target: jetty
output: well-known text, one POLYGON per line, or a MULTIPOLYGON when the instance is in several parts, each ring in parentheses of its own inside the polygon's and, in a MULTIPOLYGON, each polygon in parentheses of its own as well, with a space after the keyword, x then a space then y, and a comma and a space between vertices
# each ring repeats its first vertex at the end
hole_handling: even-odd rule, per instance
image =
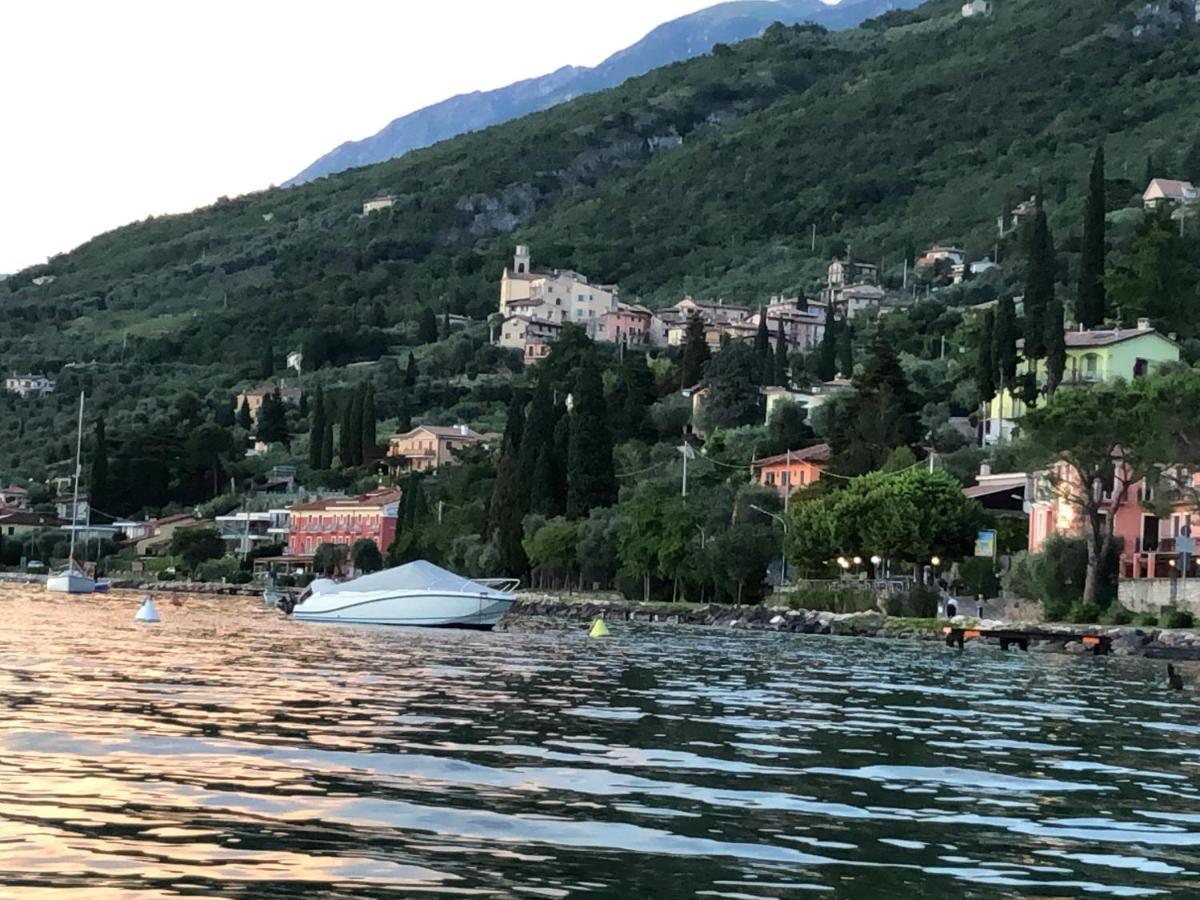
POLYGON ((1032 642, 1051 642, 1076 641, 1095 656, 1111 654, 1113 639, 1111 635, 1077 631, 1052 630, 1033 627, 995 627, 989 628, 957 626, 947 626, 943 628, 946 645, 963 649, 966 641, 973 640, 998 645, 1004 652, 1015 646, 1023 651, 1028 651, 1032 642))

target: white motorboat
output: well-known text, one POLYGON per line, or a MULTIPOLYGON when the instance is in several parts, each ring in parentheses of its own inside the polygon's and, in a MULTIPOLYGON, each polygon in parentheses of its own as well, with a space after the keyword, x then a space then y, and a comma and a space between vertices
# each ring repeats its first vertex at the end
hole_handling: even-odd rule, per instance
POLYGON ((291 609, 291 616, 298 621, 418 627, 457 628, 491 630, 513 606, 518 579, 466 579, 426 561, 415 562, 341 583, 323 579, 314 581, 291 609))
POLYGON ((284 591, 273 585, 265 588, 261 595, 265 606, 273 608, 277 607, 287 600, 289 595, 284 591))
POLYGON ((84 411, 84 393, 80 393, 77 432, 77 449, 73 476, 74 486, 74 493, 71 522, 70 547, 67 566, 63 570, 51 574, 48 578, 46 584, 47 591, 72 594, 91 594, 97 590, 97 581, 88 574, 74 557, 75 546, 78 529, 79 487, 81 472, 82 435, 84 411))

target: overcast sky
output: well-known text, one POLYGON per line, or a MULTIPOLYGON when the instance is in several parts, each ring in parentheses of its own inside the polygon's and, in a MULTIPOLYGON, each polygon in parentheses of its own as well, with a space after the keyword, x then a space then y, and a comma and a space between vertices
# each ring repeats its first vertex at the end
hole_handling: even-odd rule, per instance
POLYGON ((460 92, 497 87, 569 64, 593 65, 668 19, 712 5, 715 0, 434 0, 203 0, 17 0, 0 8, 0 274, 36 264, 103 231, 152 214, 185 211, 215 200, 283 182, 341 141, 369 136, 393 118, 460 92))

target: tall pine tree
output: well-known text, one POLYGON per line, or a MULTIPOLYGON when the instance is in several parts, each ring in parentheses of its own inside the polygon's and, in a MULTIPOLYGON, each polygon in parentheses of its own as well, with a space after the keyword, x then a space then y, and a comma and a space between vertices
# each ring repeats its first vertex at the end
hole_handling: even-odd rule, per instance
POLYGON ((981 404, 990 404, 996 395, 997 387, 997 369, 994 356, 994 341, 993 337, 995 316, 994 312, 989 309, 983 313, 978 337, 977 358, 975 373, 975 383, 981 404))
POLYGON ((319 469, 324 470, 331 470, 335 453, 334 430, 334 425, 332 411, 327 400, 323 431, 320 441, 321 451, 319 469))
POLYGON ((853 329, 849 323, 844 322, 837 335, 837 367, 844 378, 853 378, 854 363, 853 344, 853 329))
POLYGON ((264 397, 260 407, 257 428, 257 436, 259 440, 268 444, 275 443, 282 443, 286 445, 290 444, 290 436, 287 429, 286 412, 280 390, 277 386, 271 393, 264 397))
MULTIPOLYGON (((341 417, 338 438, 338 456, 343 469, 349 469, 355 465, 354 446, 354 437, 356 430, 354 426, 354 418, 355 396, 353 391, 347 392, 343 390, 341 417)), ((356 433, 361 437, 361 428, 356 433)))
POLYGON ((1064 325, 1064 313, 1061 300, 1057 296, 1051 300, 1047 309, 1045 321, 1046 333, 1045 339, 1046 349, 1046 377, 1045 392, 1048 396, 1053 394, 1062 381, 1066 363, 1066 353, 1064 325))
POLYGON ((567 496, 566 513, 569 518, 576 519, 586 517, 593 508, 611 506, 617 499, 618 487, 614 469, 612 441, 607 422, 601 377, 597 367, 589 361, 580 370, 573 395, 573 407, 570 413, 570 428, 567 467, 567 496))
POLYGON ((1078 291, 1075 303, 1075 318, 1078 323, 1089 329, 1099 326, 1104 320, 1106 313, 1106 291, 1104 283, 1105 267, 1105 160, 1104 149, 1102 144, 1096 151, 1089 179, 1087 201, 1084 218, 1078 291))
POLYGON ((786 388, 790 386, 790 373, 788 357, 788 343, 782 316, 777 322, 776 342, 774 353, 773 376, 770 383, 777 386, 786 388))
POLYGON ((416 383, 418 374, 418 369, 414 354, 409 352, 405 375, 405 386, 409 388, 413 387, 416 383))
POLYGON ((91 473, 89 481, 90 503, 93 508, 102 513, 111 507, 111 492, 105 419, 101 417, 95 421, 91 473))
POLYGON ((312 405, 310 420, 309 464, 311 468, 318 470, 322 469, 322 453, 326 418, 325 399, 322 386, 318 385, 312 405))
POLYGON ((769 327, 765 311, 760 306, 759 321, 755 337, 754 349, 758 361, 759 381, 761 385, 770 384, 774 369, 774 362, 771 350, 769 327))
POLYGON ((822 339, 818 347, 816 369, 817 376, 823 382, 831 381, 836 377, 838 364, 837 351, 838 334, 840 327, 839 321, 832 316, 831 310, 823 329, 822 339))
POLYGON ((364 461, 363 430, 364 415, 365 385, 360 383, 353 390, 350 397, 351 418, 349 425, 350 452, 352 463, 355 467, 361 466, 364 461))
POLYGON ((680 364, 681 388, 685 389, 693 387, 699 383, 703 377, 705 367, 710 359, 711 354, 706 335, 706 325, 701 317, 693 313, 688 319, 685 332, 684 344, 680 364))
POLYGON ((1045 212, 1039 191, 1034 219, 1030 229, 1027 250, 1027 266, 1024 299, 1024 355, 1031 363, 1045 356, 1046 313, 1055 291, 1055 253, 1053 239, 1049 229, 1045 212))
POLYGON ((1015 306, 1011 297, 1003 297, 998 302, 992 328, 992 360, 996 371, 998 388, 1002 390, 1013 387, 1017 365, 1017 342, 1021 333, 1015 312, 1015 306))
POLYGON ((253 426, 252 416, 250 411, 248 398, 244 398, 236 414, 236 422, 237 426, 247 431, 251 430, 253 426))
POLYGON ((369 382, 364 385, 362 401, 362 418, 361 437, 363 464, 370 463, 374 458, 377 450, 378 430, 374 383, 369 382))

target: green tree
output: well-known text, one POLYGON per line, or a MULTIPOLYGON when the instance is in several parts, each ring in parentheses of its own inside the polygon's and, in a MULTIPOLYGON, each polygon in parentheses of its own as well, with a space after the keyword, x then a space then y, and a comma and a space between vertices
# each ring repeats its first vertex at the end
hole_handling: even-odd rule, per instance
POLYGON ((418 369, 414 354, 411 351, 408 355, 408 360, 406 365, 405 378, 404 382, 406 387, 411 388, 416 384, 418 375, 418 369))
POLYGON ((1108 296, 1119 313, 1122 322, 1130 326, 1142 317, 1150 318, 1159 328, 1186 336, 1196 336, 1196 294, 1197 272, 1188 257, 1188 247, 1172 221, 1168 209, 1147 212, 1126 249, 1117 259, 1108 276, 1108 296))
POLYGON ((853 336, 853 327, 848 323, 844 322, 838 330, 837 337, 837 367, 842 375, 846 378, 852 378, 854 371, 853 336))
POLYGON ((178 558, 189 573, 194 573, 201 563, 225 556, 225 545, 218 531, 212 528, 187 528, 176 530, 172 536, 170 546, 171 555, 178 558))
POLYGON ((765 311, 760 306, 759 315, 759 320, 755 336, 754 351, 758 361, 758 383, 764 385, 771 384, 771 380, 774 369, 774 361, 771 350, 769 327, 765 311))
POLYGON ((769 563, 780 551, 779 533, 766 526, 738 524, 719 534, 707 547, 705 552, 711 557, 713 570, 717 575, 717 586, 724 589, 727 596, 737 604, 759 603, 766 592, 766 574, 769 563))
POLYGON ((104 417, 98 417, 94 426, 91 473, 89 481, 90 504, 93 509, 102 513, 110 507, 111 493, 106 427, 104 417))
POLYGON ((1051 396, 1062 382, 1066 363, 1065 328, 1062 303, 1060 299, 1055 296, 1047 307, 1045 323, 1046 327, 1046 379, 1045 392, 1051 396))
POLYGON ((351 546, 350 557, 354 570, 360 574, 365 574, 380 571, 384 565, 383 555, 375 541, 369 538, 360 538, 351 546))
POLYGON ((363 462, 368 463, 374 460, 377 452, 378 430, 375 391, 374 384, 369 382, 364 385, 362 399, 362 422, 361 437, 363 462))
POLYGON ((528 570, 528 560, 523 543, 523 521, 527 500, 527 496, 521 483, 520 472, 515 449, 506 441, 495 471, 496 475, 489 511, 492 527, 493 538, 496 542, 503 574, 514 577, 524 577, 528 570))
POLYGON ((573 394, 573 406, 569 415, 570 428, 567 463, 567 492, 566 515, 573 520, 586 516, 592 508, 611 506, 617 499, 617 483, 613 460, 611 433, 608 426, 602 384, 598 369, 589 363, 581 368, 573 394))
POLYGON ((680 365, 681 388, 686 389, 695 386, 702 379, 711 355, 706 334, 706 326, 702 317, 694 313, 689 316, 686 327, 680 365))
POLYGON ((1024 356, 1032 362, 1045 357, 1046 311, 1055 293, 1055 278, 1056 262, 1054 245, 1039 191, 1034 219, 1029 232, 1027 247, 1027 265, 1024 296, 1024 356))
POLYGON ((838 363, 838 342, 839 332, 843 326, 833 316, 831 310, 825 324, 816 356, 816 375, 823 382, 828 382, 836 378, 838 363))
POLYGON ((259 377, 262 379, 269 379, 275 374, 275 359, 273 347, 270 340, 263 345, 260 359, 259 370, 259 377))
POLYGON ((246 431, 252 430, 253 426, 253 421, 249 406, 248 398, 244 398, 238 410, 236 418, 236 423, 238 427, 246 431))
POLYGON ((341 544, 322 543, 317 548, 314 554, 313 561, 314 572, 325 577, 334 577, 344 571, 348 556, 347 547, 341 544))
POLYGON ((207 475, 206 480, 211 487, 211 496, 216 496, 220 491, 220 480, 234 449, 234 442, 229 432, 212 422, 205 422, 189 432, 185 443, 185 447, 189 465, 196 471, 207 475))
POLYGON ((1103 560, 1116 550, 1115 523, 1122 509, 1136 502, 1135 487, 1144 482, 1157 485, 1171 466, 1194 470, 1200 462, 1200 423, 1193 413, 1200 401, 1200 372, 1189 370, 1175 374, 1061 389, 1045 404, 1027 413, 1021 421, 1032 464, 1047 467, 1050 486, 1059 504, 1074 509, 1087 541, 1088 569, 1082 597, 1085 603, 1098 602, 1103 560))
POLYGON ((523 544, 525 552, 534 569, 539 587, 566 586, 577 567, 576 545, 578 537, 578 524, 561 518, 555 518, 549 520, 524 540, 523 544))
POLYGON ((644 357, 629 351, 617 370, 609 400, 611 433, 615 445, 630 440, 650 440, 653 436, 653 429, 650 419, 650 408, 656 398, 654 375, 644 357))
POLYGON ((807 420, 807 408, 797 403, 785 400, 775 405, 767 427, 768 438, 766 444, 760 447, 760 454, 765 455, 774 455, 801 448, 813 442, 814 434, 807 420))
POLYGON ((328 401, 326 401, 326 410, 323 430, 320 440, 321 451, 319 469, 328 470, 332 468, 335 450, 334 433, 334 425, 331 411, 328 407, 328 401))
POLYGON ((995 362, 994 351, 994 331, 995 313, 988 308, 981 317, 977 341, 977 350, 975 374, 976 388, 981 404, 988 405, 996 395, 998 367, 995 362))
POLYGON ((363 443, 364 427, 365 384, 360 383, 351 390, 349 397, 350 419, 348 425, 349 454, 352 466, 357 467, 362 465, 364 461, 364 447, 363 443))
POLYGON ((1075 304, 1075 317, 1077 322, 1087 328, 1094 328, 1103 323, 1106 314, 1105 261, 1105 164, 1104 148, 1102 144, 1096 151, 1089 179, 1087 201, 1084 219, 1078 291, 1075 304))
POLYGON ((309 464, 311 468, 319 470, 323 468, 322 464, 323 460, 322 454, 326 420, 326 407, 323 389, 319 384, 312 405, 310 419, 309 464))
POLYGON ((846 400, 844 413, 831 423, 829 435, 833 456, 830 470, 844 476, 858 475, 877 469, 897 447, 916 447, 921 436, 918 403, 892 346, 882 334, 877 332, 872 342, 868 359, 861 376, 857 379, 854 392, 846 400))
POLYGON ((431 307, 426 306, 422 308, 418 318, 417 331, 417 339, 420 344, 426 344, 435 343, 438 339, 438 325, 436 315, 431 307))
MULTIPOLYGON (((1020 329, 1016 314, 1012 297, 1002 297, 998 302, 992 328, 992 359, 995 366, 1001 390, 1012 387, 1015 381, 1018 358, 1017 343, 1020 336, 1020 329)), ((1044 321, 1044 316, 1039 317, 1044 321)))
POLYGON ((354 444, 356 437, 361 437, 361 427, 355 428, 354 416, 355 396, 353 392, 344 392, 342 400, 342 408, 338 439, 338 456, 343 469, 352 468, 355 464, 354 444))
POLYGON ((790 372, 788 352, 788 343, 783 321, 781 317, 777 323, 775 348, 774 353, 773 376, 768 383, 783 387, 790 387, 790 372))
POLYGON ((257 436, 260 441, 268 444, 275 443, 290 444, 290 436, 287 429, 286 412, 280 390, 277 386, 273 392, 264 397, 259 410, 257 436))
POLYGON ((761 361, 751 346, 743 342, 731 342, 720 350, 712 359, 706 369, 706 379, 709 390, 701 409, 702 423, 706 429, 732 428, 761 422, 759 381, 761 361))

